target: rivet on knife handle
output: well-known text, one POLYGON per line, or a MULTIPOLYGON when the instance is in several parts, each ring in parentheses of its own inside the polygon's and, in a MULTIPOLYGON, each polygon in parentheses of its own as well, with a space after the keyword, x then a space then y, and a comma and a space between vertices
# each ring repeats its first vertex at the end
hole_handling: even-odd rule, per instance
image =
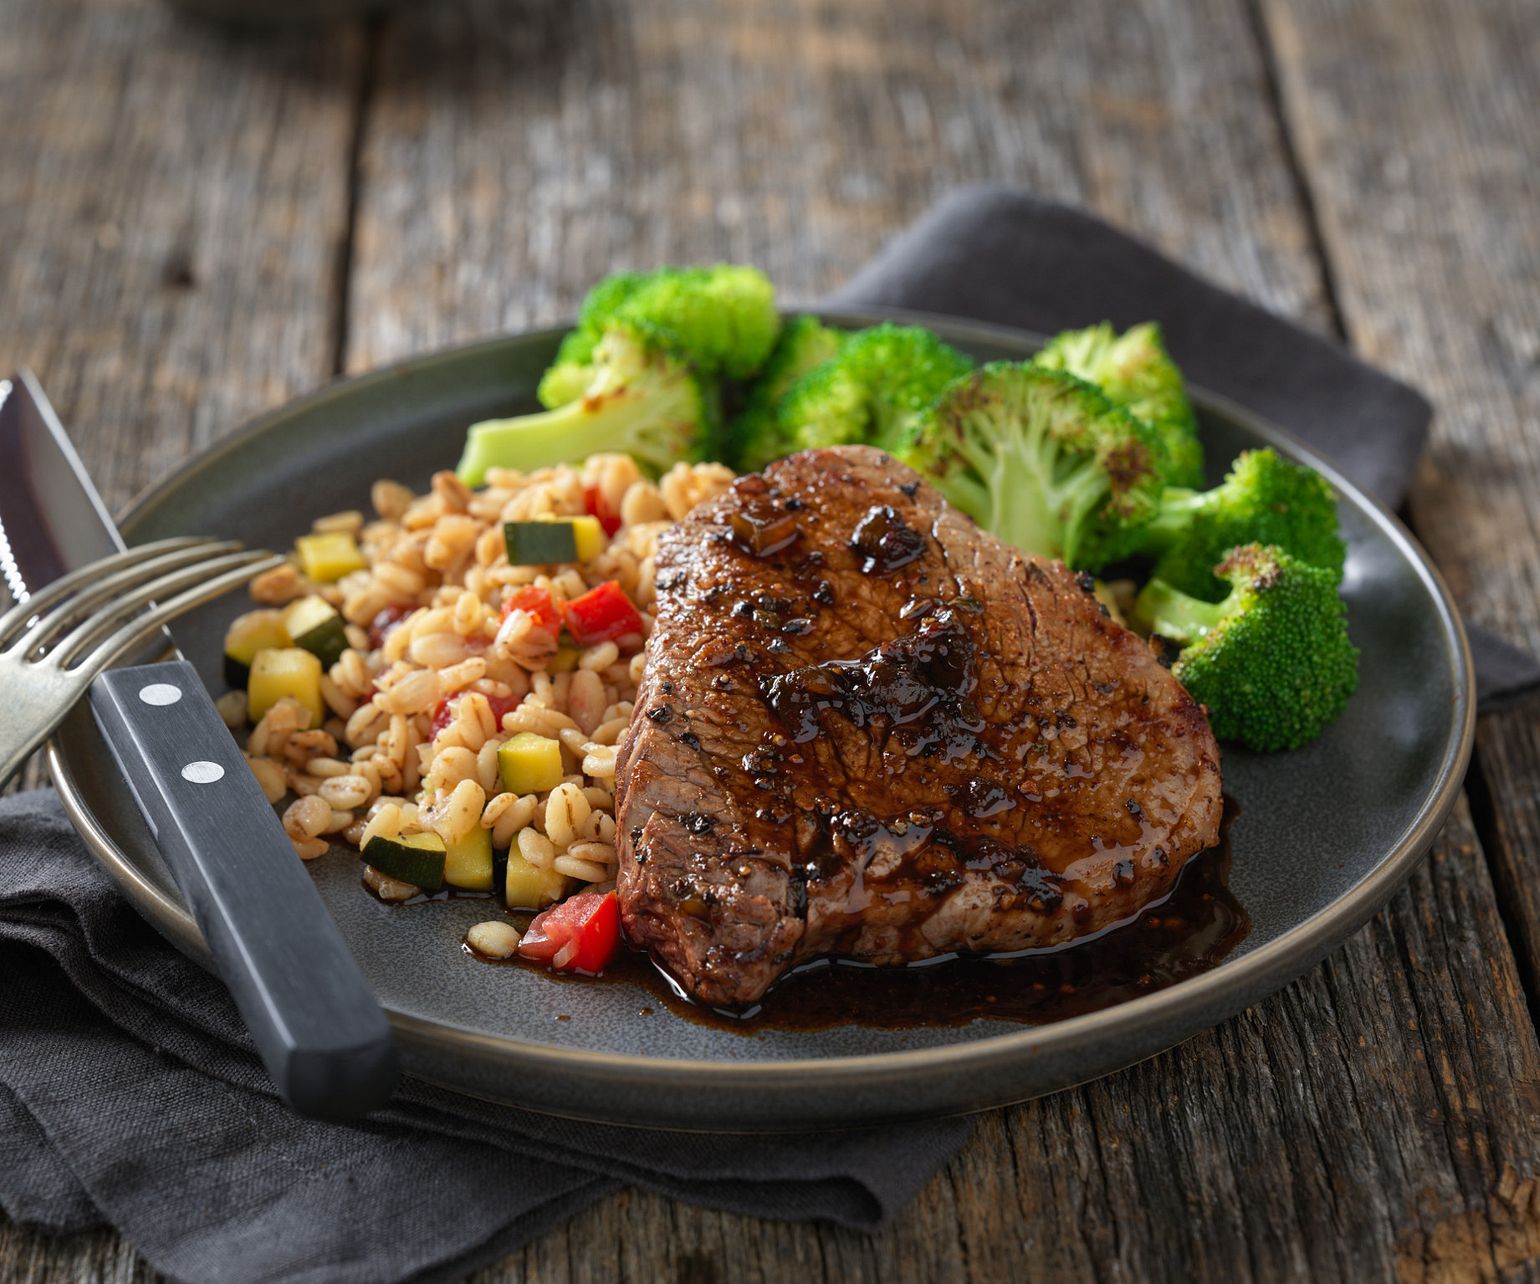
POLYGON ((101 729, 156 836, 157 843, 207 941, 274 1083, 292 1107, 303 1114, 329 1118, 357 1117, 387 1100, 397 1078, 396 1052, 383 1012, 192 666, 180 660, 105 672, 92 687, 92 705, 101 729))

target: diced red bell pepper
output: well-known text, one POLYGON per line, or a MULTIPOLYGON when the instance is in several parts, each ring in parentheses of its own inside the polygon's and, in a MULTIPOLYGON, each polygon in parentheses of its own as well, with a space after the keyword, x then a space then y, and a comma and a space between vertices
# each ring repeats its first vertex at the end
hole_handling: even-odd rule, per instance
POLYGON ((597 518, 607 536, 613 537, 623 524, 620 514, 611 509, 599 487, 595 485, 584 486, 584 496, 585 508, 588 514, 597 518))
POLYGON ((643 626, 640 614, 616 581, 608 581, 564 605, 565 624, 573 638, 583 647, 641 631, 643 626))
POLYGON ((515 610, 523 610, 533 618, 536 624, 550 633, 554 639, 559 635, 562 625, 562 616, 548 589, 532 585, 526 585, 515 590, 504 603, 501 617, 505 619, 515 610))
MULTIPOLYGON (((463 693, 439 701, 435 706, 431 722, 430 738, 436 737, 453 719, 455 709, 463 693)), ((503 696, 489 695, 486 698, 495 719, 500 726, 503 716, 521 703, 523 697, 516 695, 503 696)))
POLYGON ((619 950, 621 937, 618 901, 614 891, 603 893, 580 893, 536 915, 522 939, 518 951, 521 957, 544 963, 556 970, 598 975, 613 959, 619 950))

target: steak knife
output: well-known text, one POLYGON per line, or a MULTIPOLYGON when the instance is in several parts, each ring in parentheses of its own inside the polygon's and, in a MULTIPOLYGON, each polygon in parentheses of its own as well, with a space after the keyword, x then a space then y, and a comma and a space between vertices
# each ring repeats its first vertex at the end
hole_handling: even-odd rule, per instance
MULTIPOLYGON (((279 1094, 299 1114, 330 1119, 355 1118, 384 1103, 397 1081, 397 1054, 386 1017, 196 672, 163 629, 153 653, 175 655, 168 661, 107 670, 92 684, 91 711, 209 948, 279 1094)), ((29 372, 0 383, 0 576, 18 602, 72 569, 124 549, 123 541, 40 387, 29 372)))

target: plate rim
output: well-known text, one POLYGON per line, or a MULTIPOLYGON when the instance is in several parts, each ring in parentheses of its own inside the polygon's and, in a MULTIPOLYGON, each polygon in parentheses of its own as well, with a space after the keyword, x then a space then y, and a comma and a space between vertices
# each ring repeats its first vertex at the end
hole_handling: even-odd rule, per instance
MULTIPOLYGON (((635 1084, 637 1073, 666 1076, 674 1089, 730 1080, 734 1089, 787 1086, 812 1074, 831 1080, 876 1081, 944 1067, 963 1072, 1024 1058, 1067 1053, 1076 1045, 1146 1027, 1186 1028, 1205 1013, 1224 1012, 1211 1026, 1234 1012, 1234 995, 1261 997, 1282 988, 1363 925, 1407 879, 1459 799, 1472 750, 1475 724, 1475 680, 1468 640, 1447 584, 1414 535, 1382 501, 1360 489, 1312 448, 1257 413, 1199 385, 1189 385, 1194 404, 1226 417, 1316 469, 1376 522, 1424 583, 1451 648, 1455 671, 1454 715, 1435 783, 1402 833, 1370 873, 1337 899, 1253 951, 1165 989, 1082 1015, 958 1043, 824 1058, 714 1060, 611 1052, 535 1043, 474 1030, 384 1007, 397 1033, 446 1049, 494 1055, 508 1067, 579 1071, 589 1078, 635 1084)), ((134 497, 118 519, 125 526, 169 491, 298 411, 313 411, 371 384, 384 383, 429 366, 518 342, 558 338, 571 326, 550 326, 496 335, 421 352, 356 375, 337 378, 254 418, 191 457, 134 497)), ((79 790, 74 770, 56 738, 47 747, 47 763, 67 814, 112 879, 153 926, 205 967, 214 962, 186 906, 149 880, 96 819, 79 790)), ((809 309, 826 320, 862 325, 891 321, 928 325, 956 341, 976 340, 1007 346, 1041 343, 1043 337, 1028 330, 909 309, 809 309)))

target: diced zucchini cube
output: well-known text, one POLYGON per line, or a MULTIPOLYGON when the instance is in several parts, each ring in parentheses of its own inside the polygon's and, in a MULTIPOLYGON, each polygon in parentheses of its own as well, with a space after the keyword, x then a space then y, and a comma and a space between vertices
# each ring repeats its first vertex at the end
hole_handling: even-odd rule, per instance
POLYGON ((295 647, 262 650, 253 657, 247 686, 249 718, 255 723, 280 700, 287 697, 295 699, 310 712, 308 727, 318 727, 324 719, 325 713, 320 687, 322 671, 319 659, 311 652, 295 647))
POLYGON ((571 646, 563 644, 558 646, 556 653, 546 664, 547 673, 556 674, 573 671, 576 667, 581 654, 580 650, 571 646))
POLYGON ((575 562, 577 558, 577 545, 575 533, 569 521, 545 520, 506 522, 503 527, 509 565, 546 565, 575 562))
POLYGON ((328 532, 302 536, 295 542, 305 576, 314 581, 325 583, 335 582, 344 576, 365 566, 364 558, 353 536, 346 532, 328 532))
POLYGON ((444 881, 452 886, 466 890, 489 891, 493 890, 493 850, 490 831, 478 824, 459 840, 445 845, 444 881))
POLYGON ((248 682, 251 662, 258 652, 269 649, 285 648, 292 645, 292 639, 283 622, 283 614, 276 610, 262 609, 245 613, 232 622, 226 634, 224 648, 224 667, 226 681, 233 687, 244 688, 248 682))
POLYGON ((520 732, 503 743, 498 752, 499 772, 505 789, 520 795, 547 791, 560 783, 564 775, 560 742, 531 732, 520 732))
POLYGON ((446 848, 442 839, 435 833, 420 833, 387 837, 377 835, 371 839, 361 854, 366 863, 383 873, 431 892, 441 891, 445 880, 446 848))
POLYGON ((339 612, 320 596, 311 595, 293 603, 283 611, 283 623, 294 644, 315 654, 326 669, 336 663, 348 646, 345 623, 339 612))
POLYGON ((567 886, 567 878, 551 869, 541 869, 529 863, 516 848, 509 851, 504 886, 505 905, 512 909, 537 909, 544 905, 560 900, 567 886))

